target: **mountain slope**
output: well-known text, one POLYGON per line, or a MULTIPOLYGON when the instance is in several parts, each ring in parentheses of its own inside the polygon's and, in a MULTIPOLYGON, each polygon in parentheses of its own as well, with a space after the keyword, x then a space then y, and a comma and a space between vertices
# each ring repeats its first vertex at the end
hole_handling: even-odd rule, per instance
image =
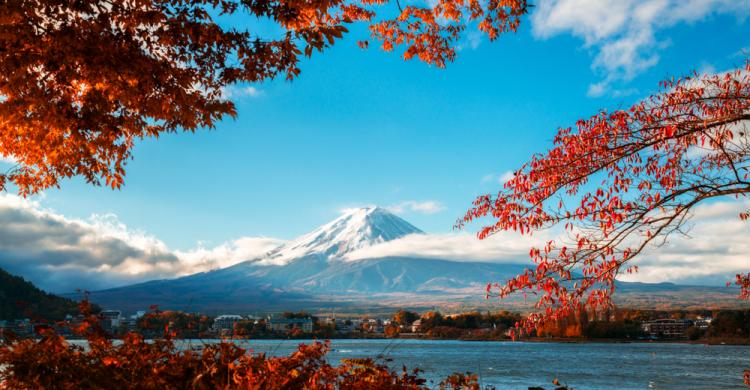
POLYGON ((516 264, 498 264, 478 262, 460 262, 441 259, 400 257, 387 257, 349 262, 342 262, 333 264, 322 272, 295 282, 308 291, 318 291, 341 294, 354 293, 388 293, 392 292, 411 293, 463 293, 470 289, 477 295, 481 295, 487 283, 500 280, 506 280, 522 271, 525 266, 516 264))
POLYGON ((480 295, 486 282, 512 276, 522 268, 516 265, 462 262, 434 259, 396 257, 350 261, 344 260, 345 256, 353 251, 406 236, 424 233, 406 221, 381 208, 369 207, 348 211, 334 220, 270 252, 263 258, 250 260, 226 268, 175 279, 154 281, 114 289, 92 292, 91 299, 106 306, 133 310, 154 304, 166 307, 207 311, 218 307, 251 310, 329 305, 336 305, 353 300, 367 301, 370 297, 358 295, 369 293, 408 293, 424 294, 443 293, 480 295))
MULTIPOLYGON (((338 218, 270 252, 263 258, 250 260, 225 268, 175 279, 154 281, 91 293, 91 300, 110 308, 138 310, 154 304, 167 308, 215 313, 230 311, 240 312, 328 308, 347 305, 366 306, 415 302, 435 303, 460 301, 480 305, 489 304, 483 299, 486 283, 503 282, 523 271, 524 265, 411 257, 390 257, 348 260, 346 255, 353 251, 414 234, 422 234, 421 230, 383 209, 371 207, 348 211, 338 218)), ((636 296, 641 290, 652 294, 662 292, 669 297, 677 290, 673 284, 655 285, 618 283, 619 288, 630 296, 636 296)), ((680 291, 687 293, 696 291, 688 289, 680 291)))
POLYGON ((346 306, 378 306, 376 294, 398 294, 404 297, 427 297, 433 296, 480 299, 484 296, 484 286, 489 282, 506 279, 520 272, 522 265, 463 262, 435 259, 409 258, 398 257, 371 259, 353 262, 323 262, 318 272, 309 272, 309 264, 305 259, 282 266, 257 266, 245 263, 223 269, 175 279, 154 281, 91 293, 91 299, 107 308, 115 308, 129 311, 142 310, 154 304, 166 309, 175 309, 216 314, 229 311, 242 312, 291 310, 341 307, 346 306), (293 273, 293 268, 305 266, 304 272, 293 273))

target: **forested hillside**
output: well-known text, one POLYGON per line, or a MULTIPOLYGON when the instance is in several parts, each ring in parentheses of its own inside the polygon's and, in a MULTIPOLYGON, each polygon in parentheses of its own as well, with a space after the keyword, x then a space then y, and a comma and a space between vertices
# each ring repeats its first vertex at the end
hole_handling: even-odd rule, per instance
POLYGON ((54 320, 63 319, 66 314, 74 314, 78 313, 77 303, 72 300, 47 293, 39 289, 21 277, 15 276, 0 268, 0 320, 7 320, 23 318, 54 320))

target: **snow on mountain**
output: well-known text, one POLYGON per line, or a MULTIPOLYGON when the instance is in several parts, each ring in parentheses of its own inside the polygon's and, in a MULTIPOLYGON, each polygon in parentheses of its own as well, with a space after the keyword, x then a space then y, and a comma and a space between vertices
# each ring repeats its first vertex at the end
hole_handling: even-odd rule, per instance
MULTIPOLYGON (((165 308, 215 313, 257 310, 293 310, 364 305, 383 305, 385 299, 400 307, 414 302, 428 302, 430 306, 442 300, 472 304, 484 303, 484 286, 490 282, 502 282, 522 272, 525 264, 460 261, 437 258, 393 256, 363 258, 356 260, 347 260, 347 255, 355 251, 412 234, 422 234, 420 230, 402 219, 381 208, 371 207, 348 211, 335 220, 270 252, 264 258, 243 262, 229 267, 168 280, 159 280, 91 293, 90 299, 103 307, 130 310, 140 310, 153 304, 165 308)), ((674 293, 675 285, 663 286, 633 284, 632 291, 643 291, 647 288, 674 293)), ((705 296, 716 297, 712 291, 705 296)), ((620 283, 626 287, 631 284, 620 283)))
POLYGON ((289 242, 270 252, 267 256, 256 263, 258 265, 284 265, 296 259, 313 256, 330 260, 342 259, 344 255, 353 251, 402 237, 411 234, 422 234, 422 231, 401 218, 380 207, 367 207, 348 210, 338 218, 300 237, 289 242))

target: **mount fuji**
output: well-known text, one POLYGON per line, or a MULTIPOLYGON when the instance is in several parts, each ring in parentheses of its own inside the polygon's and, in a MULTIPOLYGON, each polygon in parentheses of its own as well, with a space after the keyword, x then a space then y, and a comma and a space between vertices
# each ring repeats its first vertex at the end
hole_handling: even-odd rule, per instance
POLYGON ((423 234, 423 232, 406 221, 379 207, 367 207, 347 211, 340 217, 270 252, 259 262, 264 264, 285 265, 308 256, 322 257, 331 260, 337 260, 356 250, 403 237, 410 234, 423 234))
MULTIPOLYGON (((424 234, 421 230, 383 208, 369 207, 347 211, 338 218, 259 257, 224 268, 173 279, 158 280, 90 293, 90 299, 104 307, 135 311, 155 304, 165 309, 175 309, 213 314, 230 311, 241 312, 261 312, 304 309, 309 310, 336 309, 340 308, 407 307, 459 306, 470 307, 497 305, 496 301, 489 303, 484 299, 484 288, 488 282, 502 282, 522 272, 526 265, 420 257, 382 257, 351 260, 349 255, 356 251, 411 235, 424 234)), ((683 287, 667 283, 657 284, 620 283, 620 292, 648 290, 652 301, 654 292, 662 291, 674 293, 683 287)))
POLYGON ((380 207, 367 207, 347 211, 336 219, 310 232, 271 250, 263 256, 242 262, 229 267, 173 279, 158 280, 90 293, 90 300, 106 307, 135 310, 155 304, 164 308, 197 310, 208 313, 229 310, 279 310, 297 308, 335 307, 364 304, 379 304, 387 300, 413 299, 418 296, 428 302, 439 296, 468 297, 481 297, 487 282, 505 280, 522 271, 523 266, 516 264, 502 264, 415 257, 386 257, 351 260, 346 256, 358 250, 411 235, 424 233, 412 224, 380 207))

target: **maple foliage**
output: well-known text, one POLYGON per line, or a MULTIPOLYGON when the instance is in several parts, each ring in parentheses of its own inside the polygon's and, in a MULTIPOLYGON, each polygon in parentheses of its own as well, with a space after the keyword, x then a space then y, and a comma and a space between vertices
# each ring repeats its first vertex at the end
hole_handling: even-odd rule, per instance
MULTIPOLYGON (((419 369, 394 371, 384 364, 370 359, 345 359, 336 367, 324 359, 330 347, 328 342, 316 342, 306 345, 301 343, 295 352, 287 356, 275 357, 249 351, 227 341, 202 345, 201 350, 179 347, 173 338, 173 332, 167 329, 163 338, 147 341, 140 334, 128 333, 118 344, 109 339, 98 325, 98 317, 88 314, 74 331, 87 339, 88 349, 68 343, 65 338, 48 329, 42 331, 39 339, 16 340, 0 344, 0 388, 18 389, 39 388, 79 389, 86 388, 177 389, 342 389, 425 389, 426 380, 419 377, 419 369)), ((441 389, 478 389, 476 376, 468 374, 452 374, 439 385, 441 389)), ((87 312, 88 301, 81 302, 82 312, 87 312)))
MULTIPOLYGON (((750 61, 743 66, 723 74, 705 75, 694 73, 688 77, 663 81, 659 92, 627 109, 600 112, 592 117, 577 122, 575 128, 561 128, 554 139, 554 145, 547 153, 536 155, 519 169, 497 194, 478 196, 473 206, 457 224, 459 228, 472 221, 490 219, 478 234, 480 239, 501 231, 513 231, 529 234, 554 227, 564 228, 565 233, 540 248, 532 248, 529 255, 536 265, 503 284, 495 283, 487 286, 487 295, 507 296, 514 293, 536 296, 536 310, 521 325, 530 329, 550 321, 563 320, 580 308, 610 307, 618 274, 638 271, 630 261, 648 247, 661 244, 672 234, 681 232, 696 205, 718 198, 745 198, 750 192, 750 136, 747 128, 750 118, 750 61)), ((737 275, 736 284, 740 289, 742 298, 748 298, 750 275, 737 275)), ((738 218, 748 219, 748 212, 742 212, 738 218)))
POLYGON ((429 5, 419 2, 402 7, 399 0, 283 0, 8 0, 0 4, 0 155, 16 161, 14 168, 0 175, 0 191, 13 182, 23 196, 59 185, 62 179, 80 175, 89 183, 120 188, 135 140, 171 132, 212 128, 221 117, 237 115, 234 104, 225 97, 225 88, 237 83, 254 83, 280 76, 292 79, 300 74, 299 59, 331 46, 347 32, 347 25, 359 22, 368 23, 372 38, 380 41, 387 52, 402 45, 404 59, 414 58, 441 67, 456 57, 455 45, 468 25, 475 26, 493 39, 503 32, 515 31, 528 7, 526 0, 439 0, 429 5), (248 19, 270 22, 279 29, 278 36, 260 36, 249 30, 222 26, 216 19, 230 15, 243 15, 248 19))
POLYGON ((117 345, 108 340, 89 338, 90 351, 84 351, 82 347, 68 344, 62 336, 46 333, 40 340, 21 340, 8 347, 0 347, 0 360, 5 366, 0 373, 0 382, 8 388, 131 388, 158 389, 204 389, 227 388, 268 389, 290 388, 321 389, 421 389, 424 380, 409 372, 398 373, 369 359, 353 362, 345 361, 341 366, 332 366, 323 359, 330 344, 317 342, 308 345, 300 344, 297 350, 289 356, 275 357, 251 353, 230 342, 206 345, 201 351, 181 350, 169 338, 146 342, 140 335, 129 334, 117 345))

